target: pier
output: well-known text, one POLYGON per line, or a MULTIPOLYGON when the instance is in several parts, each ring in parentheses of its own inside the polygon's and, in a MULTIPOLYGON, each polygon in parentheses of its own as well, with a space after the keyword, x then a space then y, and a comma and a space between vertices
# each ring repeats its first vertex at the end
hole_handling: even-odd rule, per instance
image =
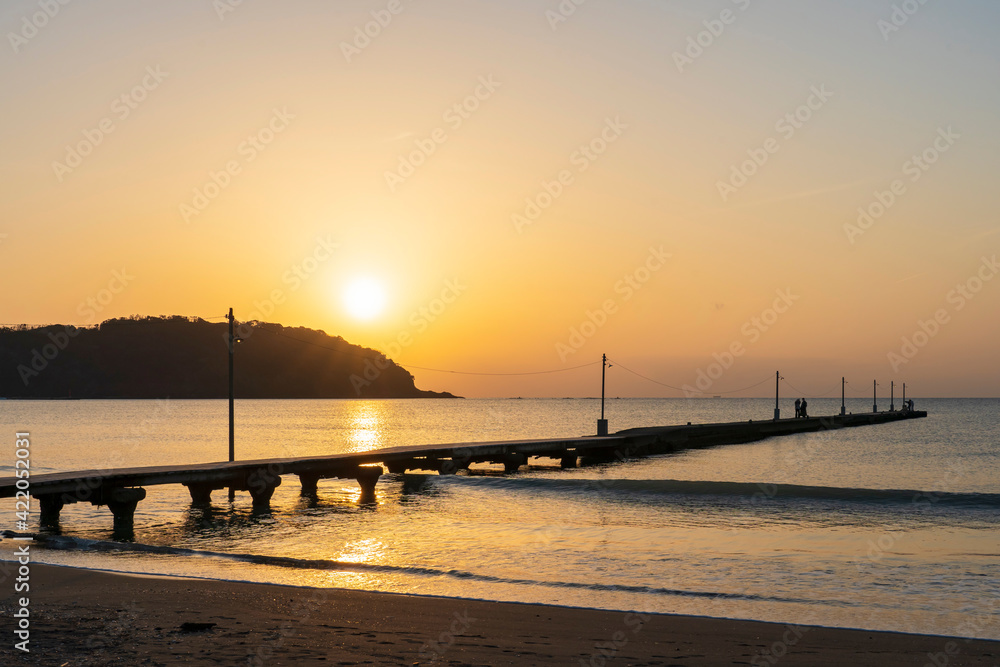
MULTIPOLYGON (((355 479, 361 485, 361 503, 374 502, 376 484, 383 473, 402 474, 412 470, 454 474, 476 463, 502 464, 506 473, 513 474, 532 457, 558 460, 563 468, 572 468, 581 463, 622 460, 697 448, 752 442, 777 436, 886 423, 928 416, 925 411, 893 411, 819 417, 626 429, 610 435, 393 447, 364 452, 290 458, 49 473, 30 476, 30 493, 39 503, 41 526, 57 526, 64 505, 81 502, 107 506, 113 514, 114 531, 118 536, 132 533, 136 507, 147 495, 144 487, 175 483, 188 487, 193 505, 210 505, 212 491, 231 489, 250 492, 255 511, 266 511, 275 490, 282 482, 282 476, 298 476, 302 495, 316 495, 318 480, 328 478, 355 479)), ((0 498, 16 497, 16 477, 0 478, 0 498)))

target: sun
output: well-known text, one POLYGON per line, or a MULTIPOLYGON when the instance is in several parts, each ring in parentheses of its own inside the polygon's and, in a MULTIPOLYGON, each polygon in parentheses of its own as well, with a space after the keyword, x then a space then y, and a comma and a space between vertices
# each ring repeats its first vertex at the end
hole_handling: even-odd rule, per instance
POLYGON ((348 313, 354 318, 367 321, 373 319, 383 311, 386 300, 385 290, 380 282, 372 278, 366 277, 359 277, 351 281, 345 288, 343 292, 343 303, 348 313))

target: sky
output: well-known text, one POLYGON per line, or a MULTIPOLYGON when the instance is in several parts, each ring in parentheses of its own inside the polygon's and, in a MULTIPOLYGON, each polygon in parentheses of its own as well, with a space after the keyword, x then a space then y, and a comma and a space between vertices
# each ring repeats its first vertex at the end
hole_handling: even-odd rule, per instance
POLYGON ((88 324, 134 314, 217 317, 233 306, 237 317, 314 328, 381 351, 412 370, 419 387, 470 396, 592 396, 600 394, 601 354, 609 355, 609 396, 771 396, 777 370, 790 394, 836 395, 845 376, 850 397, 906 382, 912 396, 1000 396, 1000 356, 995 353, 1000 295, 1000 204, 995 179, 1000 167, 1000 5, 990 0, 771 0, 355 1, 153 0, 8 0, 0 8, 2 82, 0 268, 5 286, 0 323, 88 324))

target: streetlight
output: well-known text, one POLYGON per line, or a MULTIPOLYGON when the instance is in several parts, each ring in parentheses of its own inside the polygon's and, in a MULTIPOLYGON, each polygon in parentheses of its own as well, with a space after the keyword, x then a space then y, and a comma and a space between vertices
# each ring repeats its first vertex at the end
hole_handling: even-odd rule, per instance
POLYGON ((780 419, 779 396, 779 389, 781 377, 780 376, 780 371, 776 371, 776 392, 775 401, 774 420, 777 421, 780 419))
POLYGON ((605 383, 606 369, 611 366, 608 362, 606 354, 602 354, 602 381, 601 404, 601 416, 598 422, 598 436, 604 436, 608 435, 608 422, 605 418, 605 383))
POLYGON ((230 307, 227 318, 229 323, 229 330, 227 340, 228 353, 229 407, 229 461, 233 462, 235 459, 234 455, 235 451, 234 442, 234 360, 235 345, 234 324, 234 318, 233 309, 230 307))
MULTIPOLYGON (((233 309, 230 307, 227 318, 229 322, 229 331, 227 336, 229 379, 229 461, 234 462, 235 456, 234 400, 235 396, 234 387, 234 360, 235 344, 243 340, 234 336, 234 318, 233 309)), ((229 499, 232 501, 235 497, 235 488, 229 487, 229 499)))

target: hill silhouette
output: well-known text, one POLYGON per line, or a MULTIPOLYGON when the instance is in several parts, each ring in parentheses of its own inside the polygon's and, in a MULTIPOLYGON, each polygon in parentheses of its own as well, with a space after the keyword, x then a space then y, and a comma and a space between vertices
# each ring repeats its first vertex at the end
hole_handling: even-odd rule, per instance
MULTIPOLYGON (((59 325, 40 327, 23 326, 0 328, 0 397, 22 398, 228 398, 227 323, 212 323, 195 317, 133 317, 107 320, 94 327, 80 328, 59 325)), ((244 339, 236 345, 235 380, 237 398, 455 398, 451 393, 417 390, 412 375, 377 351, 350 344, 342 338, 307 328, 290 328, 270 323, 250 322, 239 325, 236 334, 244 339)))

